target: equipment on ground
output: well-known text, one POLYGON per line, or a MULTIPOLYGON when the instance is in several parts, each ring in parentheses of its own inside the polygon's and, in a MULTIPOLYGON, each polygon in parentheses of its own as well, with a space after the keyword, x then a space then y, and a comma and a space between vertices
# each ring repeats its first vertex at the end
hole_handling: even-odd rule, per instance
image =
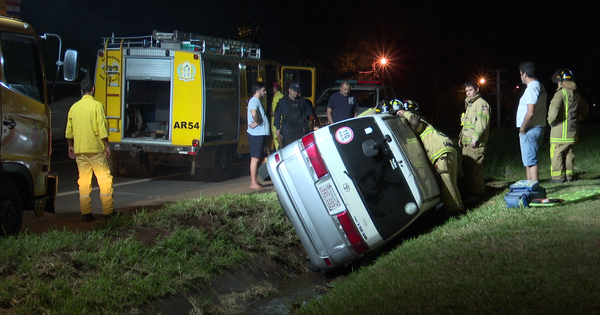
POLYGON ((529 207, 531 200, 536 199, 546 198, 546 192, 544 188, 540 186, 538 181, 526 180, 521 180, 509 186, 510 190, 504 197, 504 199, 507 205, 507 208, 515 208, 513 207, 524 208, 529 207))
POLYGON ((534 199, 530 202, 530 206, 535 207, 549 207, 567 204, 578 202, 594 198, 600 196, 600 188, 596 188, 594 189, 589 189, 566 193, 551 197, 551 198, 534 199))

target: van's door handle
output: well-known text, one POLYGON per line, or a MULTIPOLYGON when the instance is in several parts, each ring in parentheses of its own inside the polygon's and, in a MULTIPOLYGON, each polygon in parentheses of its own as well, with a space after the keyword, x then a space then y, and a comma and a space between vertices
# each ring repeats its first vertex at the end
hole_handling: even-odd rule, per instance
POLYGON ((16 127, 17 123, 14 120, 10 119, 6 119, 8 120, 4 120, 3 123, 4 126, 8 126, 9 129, 14 129, 12 128, 16 127))

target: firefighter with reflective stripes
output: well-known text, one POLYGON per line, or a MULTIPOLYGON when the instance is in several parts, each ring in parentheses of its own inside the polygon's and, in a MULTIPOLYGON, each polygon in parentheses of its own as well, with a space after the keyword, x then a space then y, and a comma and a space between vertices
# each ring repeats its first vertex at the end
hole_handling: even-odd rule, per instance
POLYGON ((397 114, 406 118, 411 128, 420 138, 421 142, 432 165, 439 176, 438 180, 440 183, 442 198, 447 213, 464 213, 464 208, 457 184, 457 152, 450 138, 422 119, 419 114, 409 111, 399 110, 397 114))
POLYGON ((573 164, 574 166, 574 156, 573 149, 578 137, 579 122, 587 116, 589 110, 587 102, 582 98, 577 90, 577 86, 574 80, 573 73, 568 69, 558 69, 553 75, 552 80, 558 87, 553 98, 550 103, 547 120, 551 127, 550 138, 551 178, 550 182, 554 182, 561 183, 565 181, 572 181, 574 177, 573 164))
POLYGON ((465 177, 467 192, 473 197, 485 194, 485 188, 483 164, 485 150, 485 146, 489 137, 489 124, 491 112, 490 106, 481 96, 479 92, 479 85, 472 81, 468 81, 464 84, 467 97, 465 100, 465 111, 461 116, 461 124, 462 128, 459 138, 459 144, 462 149, 462 167, 465 177))

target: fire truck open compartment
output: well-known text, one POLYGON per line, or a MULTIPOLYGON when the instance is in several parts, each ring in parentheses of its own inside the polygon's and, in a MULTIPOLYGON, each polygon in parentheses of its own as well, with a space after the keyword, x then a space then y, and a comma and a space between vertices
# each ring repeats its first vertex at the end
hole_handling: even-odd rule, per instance
POLYGON ((170 136, 169 130, 171 113, 171 73, 172 59, 132 58, 126 58, 125 87, 125 103, 123 115, 123 138, 139 138, 169 140, 170 136))
POLYGON ((128 80, 126 86, 127 87, 125 111, 124 116, 125 118, 123 122, 124 138, 135 138, 146 137, 167 140, 169 140, 170 112, 170 82, 158 81, 148 81, 128 80))

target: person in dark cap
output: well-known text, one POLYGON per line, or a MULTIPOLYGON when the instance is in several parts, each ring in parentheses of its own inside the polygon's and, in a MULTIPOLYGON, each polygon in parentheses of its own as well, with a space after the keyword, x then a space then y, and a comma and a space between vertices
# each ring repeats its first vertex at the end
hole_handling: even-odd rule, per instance
POLYGON ((550 182, 557 183, 563 183, 565 180, 569 182, 574 179, 574 157, 573 148, 578 139, 578 129, 580 121, 586 117, 589 111, 588 103, 582 98, 577 90, 577 86, 575 82, 573 73, 568 69, 559 69, 552 75, 552 81, 557 84, 557 89, 549 105, 547 121, 551 127, 550 138, 551 176, 550 182))
POLYGON ((276 135, 282 137, 282 148, 293 142, 299 139, 305 135, 305 128, 310 118, 312 111, 306 99, 299 96, 301 89, 299 83, 294 82, 289 85, 288 95, 281 98, 276 107, 274 118, 274 123, 276 130, 276 135))

